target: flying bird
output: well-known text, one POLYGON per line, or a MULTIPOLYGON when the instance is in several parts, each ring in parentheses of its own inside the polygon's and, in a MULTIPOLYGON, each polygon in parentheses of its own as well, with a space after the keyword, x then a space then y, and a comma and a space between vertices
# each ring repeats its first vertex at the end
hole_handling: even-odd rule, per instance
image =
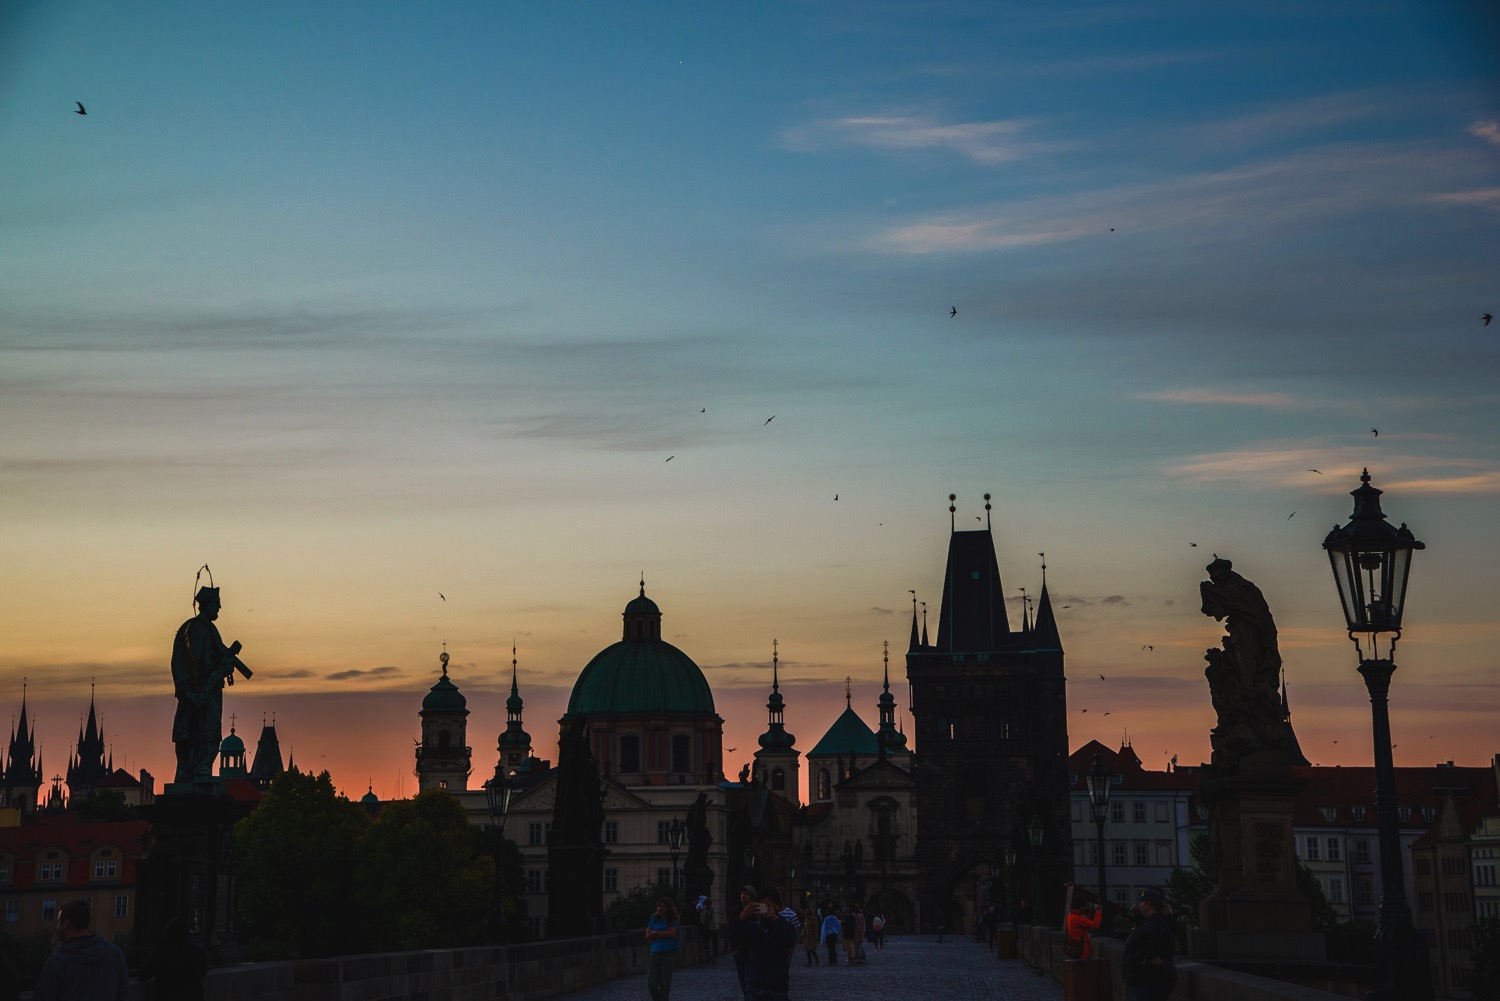
POLYGON ((74 113, 81 116, 88 114, 82 102, 75 102, 77 107, 74 113))
POLYGON ((1107 711, 1103 714, 1106 715, 1106 716, 1111 714, 1111 712, 1107 711))
POLYGON ((725 749, 729 752, 734 752, 738 749, 733 747, 732 747, 725 749))
POLYGON ((833 499, 838 502, 839 497, 840 496, 836 493, 833 499))
POLYGON ((956 317, 957 309, 956 311, 956 306, 950 307, 950 318, 956 317))
POLYGON ((1322 470, 1314 468, 1310 468, 1305 471, 1317 474, 1322 475, 1322 470))
POLYGON ((1296 511, 1293 511, 1290 515, 1289 513, 1287 520, 1290 520, 1295 515, 1296 511))
POLYGON ((700 413, 706 413, 706 408, 701 408, 700 411, 700 413))
POLYGON ((1105 676, 1101 674, 1099 676, 1099 680, 1106 680, 1105 676))
POLYGON ((1149 644, 1143 646, 1141 650, 1154 651, 1154 646, 1149 644))
POLYGON ((1194 548, 1198 547, 1198 543, 1194 542, 1189 542, 1188 544, 1189 546, 1194 548))
POLYGON ((665 462, 670 462, 674 457, 675 459, 675 455, 673 455, 666 458, 665 462))
POLYGON ((439 591, 439 596, 441 600, 446 601, 446 599, 444 595, 440 592, 439 591))
POLYGON ((773 420, 774 420, 776 415, 771 415, 773 416, 767 418, 763 424, 763 426, 767 425, 773 420))
POLYGON ((1379 437, 1379 430, 1371 426, 1370 431, 1375 437, 1379 437))
POLYGON ((1080 712, 1085 714, 1089 711, 1085 708, 1081 710, 1082 711, 1080 712))
POLYGON ((1493 318, 1492 314, 1485 312, 1481 317, 1484 326, 1488 326, 1493 318))

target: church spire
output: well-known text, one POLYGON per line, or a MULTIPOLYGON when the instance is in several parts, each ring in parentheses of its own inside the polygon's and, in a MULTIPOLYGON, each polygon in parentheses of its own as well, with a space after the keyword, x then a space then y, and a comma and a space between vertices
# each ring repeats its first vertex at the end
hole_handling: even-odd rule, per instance
POLYGON ((912 611, 911 630, 908 650, 915 650, 919 648, 920 638, 919 640, 917 609, 917 598, 915 589, 909 589, 909 592, 912 596, 912 611))
POLYGON ((500 757, 500 765, 506 775, 513 774, 529 760, 532 752, 532 739, 523 726, 523 701, 518 688, 518 666, 516 645, 513 639, 512 656, 512 682, 510 695, 506 702, 507 728, 498 736, 497 747, 500 757))
POLYGON ((773 686, 767 702, 768 716, 768 728, 758 739, 759 746, 766 750, 790 750, 794 745, 795 737, 784 729, 784 700, 779 691, 779 642, 773 638, 773 686))
POLYGON ((897 728, 895 720, 895 700, 890 691, 889 674, 889 641, 884 644, 883 657, 883 676, 882 693, 879 697, 877 703, 879 718, 879 727, 876 735, 880 758, 884 758, 889 754, 905 752, 906 737, 897 728))

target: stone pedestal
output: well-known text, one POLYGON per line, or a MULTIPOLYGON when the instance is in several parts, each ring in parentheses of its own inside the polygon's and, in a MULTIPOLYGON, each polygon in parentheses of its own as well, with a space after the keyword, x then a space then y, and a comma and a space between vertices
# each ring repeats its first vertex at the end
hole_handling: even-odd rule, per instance
POLYGON ((1225 775, 1213 765, 1206 765, 1201 795, 1212 811, 1210 828, 1212 864, 1217 863, 1218 879, 1214 891, 1202 902, 1194 948, 1198 958, 1228 961, 1287 960, 1323 960, 1326 955, 1325 936, 1312 930, 1310 904, 1297 888, 1293 831, 1294 800, 1305 783, 1292 777, 1281 755, 1268 755, 1262 761, 1247 755, 1234 775, 1225 775))
POLYGON ((600 845, 552 845, 548 852, 548 914, 546 928, 546 938, 573 938, 600 934, 603 928, 603 861, 606 853, 600 845))
POLYGON ((1112 995, 1111 965, 1107 959, 1092 958, 1063 961, 1061 980, 1064 991, 1065 1001, 1111 1001, 1112 995))
POLYGON ((131 945, 133 966, 163 943, 166 924, 175 917, 184 922, 189 940, 201 946, 215 964, 237 956, 234 913, 233 826, 250 813, 251 805, 186 787, 139 809, 139 814, 151 824, 147 850, 139 865, 136 915, 131 945))

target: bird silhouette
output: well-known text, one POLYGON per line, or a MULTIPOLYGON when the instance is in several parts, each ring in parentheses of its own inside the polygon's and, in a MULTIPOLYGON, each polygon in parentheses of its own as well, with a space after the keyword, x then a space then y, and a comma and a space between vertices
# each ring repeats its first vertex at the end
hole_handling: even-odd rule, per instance
POLYGON ((1099 680, 1106 680, 1105 676, 1101 674, 1099 676, 1099 680))
POLYGON ((1322 471, 1319 469, 1314 468, 1310 468, 1305 471, 1321 475, 1322 471))
POLYGON ((734 752, 738 749, 737 748, 731 747, 726 749, 730 753, 734 752))
POLYGON ((1142 650, 1150 651, 1154 651, 1154 646, 1149 644, 1143 645, 1142 650))
POLYGON ((763 424, 763 426, 767 425, 773 420, 774 420, 776 415, 771 415, 773 416, 767 418, 763 424))
POLYGON ((1379 432, 1377 428, 1372 427, 1370 428, 1372 435, 1378 438, 1379 432))
POLYGON ((74 113, 81 116, 88 114, 82 102, 75 102, 77 108, 74 113))
POLYGON ((666 458, 665 462, 669 462, 672 461, 675 457, 675 455, 673 455, 666 458))
POLYGON ((439 596, 441 600, 446 601, 446 599, 444 595, 440 592, 439 591, 439 596))
POLYGON ((1485 312, 1481 317, 1484 326, 1490 325, 1492 318, 1493 320, 1492 314, 1485 312))
POLYGON ((956 311, 956 306, 950 307, 950 318, 956 317, 957 309, 956 311))
POLYGON ((1111 714, 1111 712, 1107 711, 1103 714, 1103 715, 1107 716, 1111 714))
POLYGON ((701 410, 700 408, 700 413, 706 413, 706 408, 702 408, 701 410))
POLYGON ((1188 544, 1189 546, 1195 548, 1199 545, 1195 542, 1189 542, 1188 544))
POLYGON ((1065 609, 1071 608, 1071 605, 1065 604, 1061 606, 1064 610, 1065 609))
POLYGON ((1287 520, 1289 520, 1296 515, 1296 511, 1293 511, 1290 515, 1289 513, 1287 520))
POLYGON ((1089 711, 1085 708, 1081 709, 1081 713, 1085 714, 1089 711))

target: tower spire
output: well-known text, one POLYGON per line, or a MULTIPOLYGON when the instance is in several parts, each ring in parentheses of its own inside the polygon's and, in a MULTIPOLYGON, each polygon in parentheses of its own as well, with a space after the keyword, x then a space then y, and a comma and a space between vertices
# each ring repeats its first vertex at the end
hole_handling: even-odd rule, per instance
POLYGON ((992 531, 991 516, 991 496, 988 492, 984 494, 985 506, 985 522, 987 531, 992 531))
POLYGON ((949 497, 950 503, 949 509, 950 513, 950 529, 956 532, 956 494, 950 493, 949 497))
POLYGON ((909 589, 912 599, 912 609, 911 632, 909 643, 909 650, 916 650, 919 646, 919 639, 917 615, 917 602, 916 591, 913 589, 909 589))

